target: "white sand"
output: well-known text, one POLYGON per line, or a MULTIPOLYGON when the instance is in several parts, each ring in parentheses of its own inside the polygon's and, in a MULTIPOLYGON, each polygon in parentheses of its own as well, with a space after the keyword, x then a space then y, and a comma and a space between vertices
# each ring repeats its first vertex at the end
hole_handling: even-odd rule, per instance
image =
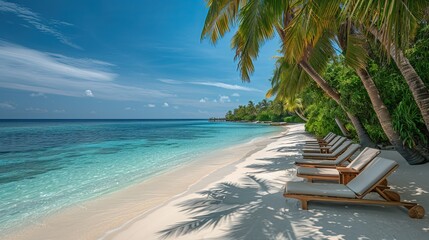
MULTIPOLYGON (((183 194, 160 207, 108 233, 104 239, 159 239, 165 237, 169 239, 429 239, 429 222, 428 217, 419 220, 409 218, 405 209, 398 207, 391 207, 360 205, 351 205, 313 202, 309 204, 310 211, 299 210, 300 205, 298 201, 293 199, 286 200, 282 195, 284 183, 288 181, 303 181, 295 175, 293 161, 302 157, 300 151, 304 142, 311 138, 304 132, 303 124, 289 126, 289 132, 261 150, 250 155, 243 161, 224 167, 204 178, 183 194)), ((424 207, 429 210, 429 185, 427 175, 429 171, 429 164, 417 166, 410 166, 395 151, 383 151, 381 156, 396 159, 400 164, 400 168, 389 178, 390 186, 401 194, 402 199, 420 203, 424 207)))
MULTIPOLYGON (((206 161, 200 161, 100 199, 83 204, 81 208, 73 208, 48 218, 38 225, 27 228, 13 235, 12 239, 153 239, 242 239, 429 239, 429 221, 427 216, 419 220, 409 218, 406 210, 399 207, 392 207, 336 204, 311 202, 308 211, 300 210, 300 203, 294 199, 286 199, 282 196, 284 183, 288 181, 303 181, 295 175, 293 160, 302 158, 301 151, 304 141, 310 139, 302 124, 288 126, 288 133, 236 147, 208 156, 206 161)), ((418 202, 429 211, 429 185, 428 181, 429 165, 410 166, 394 151, 384 151, 381 156, 393 158, 400 163, 400 167, 389 179, 391 186, 401 194, 402 199, 418 202)))

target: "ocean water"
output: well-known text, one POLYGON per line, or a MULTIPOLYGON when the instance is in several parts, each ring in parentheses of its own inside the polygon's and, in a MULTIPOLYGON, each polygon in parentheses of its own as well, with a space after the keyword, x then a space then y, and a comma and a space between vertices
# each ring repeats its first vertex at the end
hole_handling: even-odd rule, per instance
POLYGON ((182 164, 196 159, 204 153, 241 143, 279 130, 279 128, 255 124, 216 122, 209 122, 205 120, 45 120, 23 121, 0 120, 0 232, 5 232, 30 222, 36 222, 41 217, 77 203, 120 189, 182 164))

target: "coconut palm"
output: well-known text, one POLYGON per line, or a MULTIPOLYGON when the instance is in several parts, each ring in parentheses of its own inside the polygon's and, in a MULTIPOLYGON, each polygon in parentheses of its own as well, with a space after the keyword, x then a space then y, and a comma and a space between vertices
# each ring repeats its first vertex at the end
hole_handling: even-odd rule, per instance
POLYGON ((343 14, 348 17, 361 24, 365 30, 374 36, 383 46, 394 61, 406 81, 419 108, 427 129, 429 130, 429 90, 408 60, 403 52, 408 46, 410 40, 415 34, 418 24, 427 12, 429 8, 429 1, 425 0, 415 0, 411 1, 403 0, 374 0, 370 1, 364 0, 348 0, 344 1, 343 14))
MULTIPOLYGON (((230 30, 230 26, 238 23, 239 27, 232 40, 231 46, 236 50, 236 58, 243 81, 249 81, 250 75, 254 70, 253 60, 257 58, 260 46, 266 41, 273 38, 276 31, 279 35, 283 46, 282 51, 288 62, 297 64, 321 87, 323 91, 343 108, 354 126, 362 145, 367 146, 374 146, 358 118, 347 111, 340 101, 340 94, 327 83, 313 66, 322 66, 327 63, 325 50, 333 52, 329 41, 317 41, 326 35, 324 28, 330 24, 327 20, 322 23, 312 8, 302 7, 303 3, 298 0, 287 1, 269 0, 262 1, 258 0, 207 0, 209 8, 202 34, 202 39, 208 37, 214 43, 230 30), (314 48, 316 44, 324 44, 325 48, 314 48), (310 64, 310 59, 316 63, 315 65, 310 64), (294 31, 287 31, 290 27, 294 31)), ((316 9, 326 12, 333 12, 332 10, 338 8, 338 1, 328 1, 316 9)), ((314 1, 307 1, 308 5, 316 4, 314 1)))
POLYGON ((411 164, 420 164, 426 162, 423 156, 422 156, 414 150, 410 149, 404 145, 400 135, 395 131, 390 113, 380 96, 380 94, 373 80, 367 70, 366 63, 368 54, 365 48, 365 38, 355 26, 348 21, 340 26, 338 35, 339 45, 343 50, 345 57, 346 55, 345 62, 354 69, 361 80, 370 98, 374 110, 382 128, 389 141, 400 154, 411 164))

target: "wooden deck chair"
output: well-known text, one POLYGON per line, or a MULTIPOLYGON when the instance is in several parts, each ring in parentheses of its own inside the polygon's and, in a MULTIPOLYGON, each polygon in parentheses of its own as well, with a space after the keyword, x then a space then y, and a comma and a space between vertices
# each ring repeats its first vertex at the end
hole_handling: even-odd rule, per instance
MULTIPOLYGON (((326 166, 321 168, 312 166, 308 167, 297 167, 297 176, 299 177, 306 178, 309 182, 313 182, 313 180, 329 180, 336 181, 342 184, 346 184, 354 178, 378 155, 379 155, 381 151, 377 149, 367 147, 346 166, 344 167, 338 166, 335 168, 327 168, 326 166)), ((323 161, 322 164, 328 161, 320 160, 318 161, 323 161)), ((347 151, 351 148, 354 144, 347 150, 347 151)))
POLYGON ((309 201, 337 202, 344 203, 369 204, 393 206, 402 206, 408 209, 409 216, 413 218, 423 218, 425 213, 424 208, 416 203, 400 201, 400 197, 399 194, 389 189, 384 189, 378 188, 378 185, 384 181, 393 171, 397 169, 398 165, 395 161, 383 158, 377 157, 355 178, 346 185, 341 184, 327 183, 292 182, 287 182, 285 188, 284 197, 289 198, 294 198, 300 200, 302 205, 302 210, 307 210, 309 201), (365 199, 364 198, 370 191, 375 191, 383 198, 379 200, 365 199))
POLYGON ((333 135, 335 135, 334 133, 330 132, 326 135, 326 136, 322 138, 317 138, 312 140, 308 140, 304 142, 319 142, 323 141, 322 142, 327 140, 327 139, 333 135))
POLYGON ((348 148, 334 160, 326 159, 300 159, 295 161, 295 165, 304 167, 317 168, 335 168, 336 166, 340 166, 347 161, 351 162, 351 158, 354 153, 358 150, 359 150, 360 146, 359 144, 353 144, 352 145, 350 140, 347 144, 351 144, 348 148))
POLYGON ((332 134, 330 136, 325 139, 327 140, 317 140, 307 141, 306 140, 305 145, 314 145, 318 146, 322 144, 325 145, 331 142, 337 137, 340 135, 332 134))
POLYGON ((311 143, 307 143, 304 145, 304 149, 307 148, 312 148, 312 149, 316 148, 320 149, 322 147, 327 147, 331 148, 334 144, 336 144, 338 140, 339 140, 344 137, 336 135, 331 138, 326 142, 311 143))
POLYGON ((318 139, 306 141, 305 142, 306 146, 307 144, 312 145, 325 145, 327 144, 334 139, 337 135, 331 132, 330 132, 322 139, 318 139))
POLYGON ((334 142, 336 143, 326 145, 326 146, 321 147, 321 146, 308 147, 304 147, 303 150, 304 153, 329 153, 335 151, 341 144, 347 140, 347 138, 346 137, 338 136, 337 140, 333 140, 332 142, 336 141, 334 142))
POLYGON ((345 140, 342 144, 337 147, 333 152, 327 153, 303 153, 303 157, 306 159, 320 159, 333 160, 337 159, 337 157, 345 151, 346 151, 348 147, 352 144, 352 141, 350 140, 345 140))

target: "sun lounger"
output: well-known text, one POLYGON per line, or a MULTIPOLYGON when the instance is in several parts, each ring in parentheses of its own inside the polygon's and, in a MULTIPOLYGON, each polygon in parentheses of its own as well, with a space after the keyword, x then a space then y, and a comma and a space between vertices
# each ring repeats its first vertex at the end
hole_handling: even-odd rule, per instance
POLYGON ((329 135, 330 136, 325 139, 327 140, 323 139, 321 141, 321 139, 309 141, 306 141, 305 146, 306 147, 323 147, 328 145, 329 144, 333 145, 338 139, 337 138, 336 139, 337 135, 332 133, 333 134, 329 135))
POLYGON ((334 160, 342 153, 347 150, 348 147, 352 144, 351 140, 346 140, 332 152, 328 153, 303 153, 303 157, 309 159, 321 159, 334 160))
POLYGON ((331 141, 335 143, 331 144, 329 144, 325 146, 307 146, 303 148, 303 152, 306 153, 329 153, 335 151, 341 144, 347 140, 347 137, 337 136, 337 138, 338 139, 331 141))
POLYGON ((331 147, 343 136, 339 136, 335 135, 327 141, 325 142, 320 142, 306 143, 304 146, 304 148, 314 148, 327 147, 331 147))
POLYGON ((296 160, 295 163, 296 165, 301 166, 316 168, 316 167, 323 168, 334 168, 337 166, 341 166, 344 162, 348 161, 352 161, 350 159, 354 153, 358 150, 359 150, 360 146, 359 144, 351 144, 351 143, 350 139, 346 144, 350 145, 346 150, 335 159, 334 160, 324 159, 304 159, 296 160))
POLYGON ((337 135, 333 133, 329 133, 326 137, 322 139, 318 139, 314 140, 306 141, 306 145, 310 145, 323 146, 329 144, 337 135))
POLYGON ((310 142, 325 142, 329 140, 326 140, 333 136, 335 136, 335 134, 331 132, 330 132, 323 138, 319 138, 312 140, 305 141, 307 142, 305 143, 310 142))
POLYGON ((400 197, 399 194, 389 189, 384 189, 377 187, 399 166, 396 162, 388 159, 377 157, 355 178, 346 185, 341 184, 323 183, 295 182, 287 182, 285 188, 284 197, 289 198, 294 198, 300 200, 302 205, 302 209, 304 210, 308 209, 308 202, 311 201, 337 202, 344 203, 371 204, 394 206, 402 206, 409 209, 408 213, 411 218, 423 218, 425 211, 423 207, 415 203, 400 201, 400 197), (378 200, 364 199, 365 196, 372 191, 377 192, 383 199, 378 200))
MULTIPOLYGON (((327 168, 324 164, 330 161, 319 160, 324 167, 320 168, 312 166, 310 167, 297 167, 297 176, 308 179, 308 181, 313 182, 313 180, 333 180, 337 181, 342 184, 346 184, 359 174, 363 170, 380 152, 380 150, 372 148, 367 147, 351 162, 345 167, 327 168)), ((352 144, 347 151, 354 146, 358 144, 352 144)))

